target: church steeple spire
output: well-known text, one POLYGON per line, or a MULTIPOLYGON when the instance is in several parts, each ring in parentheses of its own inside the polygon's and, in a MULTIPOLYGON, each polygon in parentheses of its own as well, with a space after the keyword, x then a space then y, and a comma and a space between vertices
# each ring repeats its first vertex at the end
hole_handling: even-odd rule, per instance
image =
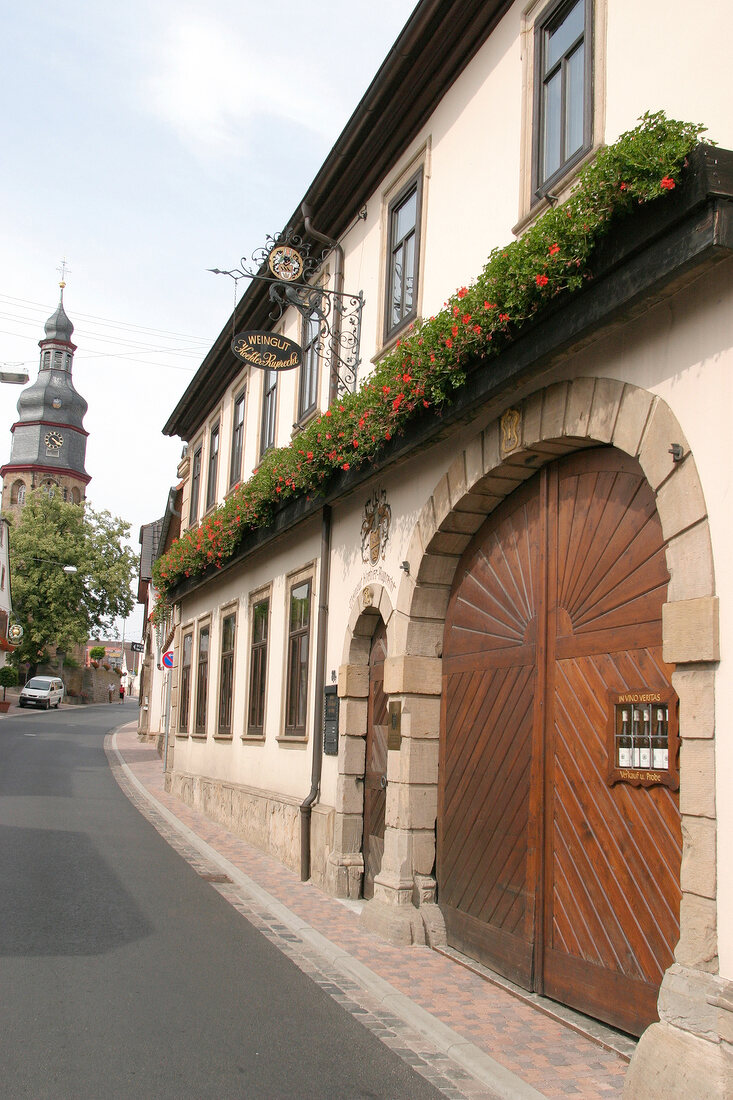
POLYGON ((39 341, 41 348, 46 341, 55 340, 70 343, 74 328, 65 311, 63 301, 63 295, 66 284, 63 279, 59 284, 60 288, 59 304, 55 312, 47 321, 45 325, 45 341, 39 341))
POLYGON ((74 328, 64 308, 65 271, 67 266, 64 260, 58 307, 45 323, 44 336, 39 342, 40 360, 37 379, 23 390, 17 403, 18 419, 12 427, 13 437, 9 462, 0 469, 3 479, 2 507, 5 512, 17 511, 24 504, 27 492, 39 487, 50 493, 60 492, 65 500, 80 503, 85 498, 85 489, 90 479, 84 467, 87 433, 82 424, 88 403, 77 393, 72 380, 73 357, 77 347, 71 340, 74 328))

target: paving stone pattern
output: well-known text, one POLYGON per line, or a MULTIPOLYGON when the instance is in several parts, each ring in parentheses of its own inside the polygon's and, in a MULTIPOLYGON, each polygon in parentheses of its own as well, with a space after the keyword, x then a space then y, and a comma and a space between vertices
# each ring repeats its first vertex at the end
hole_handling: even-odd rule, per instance
MULTIPOLYGON (((364 930, 355 911, 308 884, 279 863, 164 790, 162 764, 153 746, 140 744, 134 725, 127 725, 108 737, 105 746, 112 769, 121 788, 158 831, 204 878, 221 879, 221 867, 214 864, 156 808, 156 801, 288 910, 419 1006, 547 1098, 576 1097, 589 1100, 621 1096, 627 1061, 448 958, 426 947, 396 948, 364 930), (127 777, 113 749, 113 744, 147 794, 147 798, 127 777)), ((261 898, 237 883, 212 881, 212 886, 304 972, 446 1096, 461 1100, 501 1098, 409 1025, 384 1008, 375 995, 333 965, 325 954, 285 926, 261 898)))

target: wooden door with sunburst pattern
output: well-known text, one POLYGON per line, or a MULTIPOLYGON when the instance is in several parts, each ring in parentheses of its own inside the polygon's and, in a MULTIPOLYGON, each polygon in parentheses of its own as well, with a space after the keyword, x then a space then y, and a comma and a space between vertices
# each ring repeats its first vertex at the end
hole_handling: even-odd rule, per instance
POLYGON ((638 787, 609 780, 608 713, 613 693, 668 690, 671 670, 661 658, 661 613, 668 582, 662 533, 652 492, 635 461, 610 448, 588 450, 548 466, 491 515, 459 563, 446 621, 438 837, 439 898, 451 943, 518 982, 635 1033, 656 1018, 656 997, 664 970, 670 965, 679 930, 681 835, 677 793, 664 786, 638 787))

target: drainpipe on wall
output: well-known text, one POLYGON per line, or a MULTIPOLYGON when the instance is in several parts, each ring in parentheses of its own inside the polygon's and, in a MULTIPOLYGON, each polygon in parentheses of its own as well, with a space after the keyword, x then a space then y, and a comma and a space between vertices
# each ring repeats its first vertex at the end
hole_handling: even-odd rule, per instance
MULTIPOLYGON (((311 210, 306 203, 302 203, 301 209, 304 219, 305 228, 308 235, 330 247, 334 254, 334 292, 338 295, 343 294, 344 274, 344 251, 339 242, 319 232, 313 228, 311 221, 311 210)), ((331 354, 329 388, 329 407, 338 395, 338 349, 340 345, 342 301, 337 296, 334 300, 333 315, 333 322, 331 328, 331 354)))
POLYGON ((317 798, 320 785, 323 749, 323 718, 327 628, 328 620, 328 602, 330 575, 331 507, 325 504, 322 515, 319 595, 316 661, 315 701, 313 710, 311 789, 300 807, 301 823, 301 881, 307 881, 310 877, 311 849, 311 809, 317 798))

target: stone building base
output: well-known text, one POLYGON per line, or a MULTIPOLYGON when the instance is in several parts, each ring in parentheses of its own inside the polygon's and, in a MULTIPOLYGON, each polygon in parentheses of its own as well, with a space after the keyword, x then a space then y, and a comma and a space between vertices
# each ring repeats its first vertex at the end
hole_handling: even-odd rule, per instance
MULTIPOLYGON (((166 789, 194 808, 202 812, 257 848, 276 858, 295 873, 300 873, 301 845, 301 827, 300 800, 279 794, 211 778, 173 771, 166 789)), ((311 810, 311 881, 321 889, 325 888, 328 855, 333 845, 333 809, 319 804, 311 810)))
POLYGON ((719 977, 675 964, 665 974, 659 997, 660 1022, 649 1027, 642 1036, 627 1073, 623 1095, 626 1100, 648 1100, 653 1097, 664 1097, 670 1100, 729 1100, 733 1095, 733 983, 719 977))

